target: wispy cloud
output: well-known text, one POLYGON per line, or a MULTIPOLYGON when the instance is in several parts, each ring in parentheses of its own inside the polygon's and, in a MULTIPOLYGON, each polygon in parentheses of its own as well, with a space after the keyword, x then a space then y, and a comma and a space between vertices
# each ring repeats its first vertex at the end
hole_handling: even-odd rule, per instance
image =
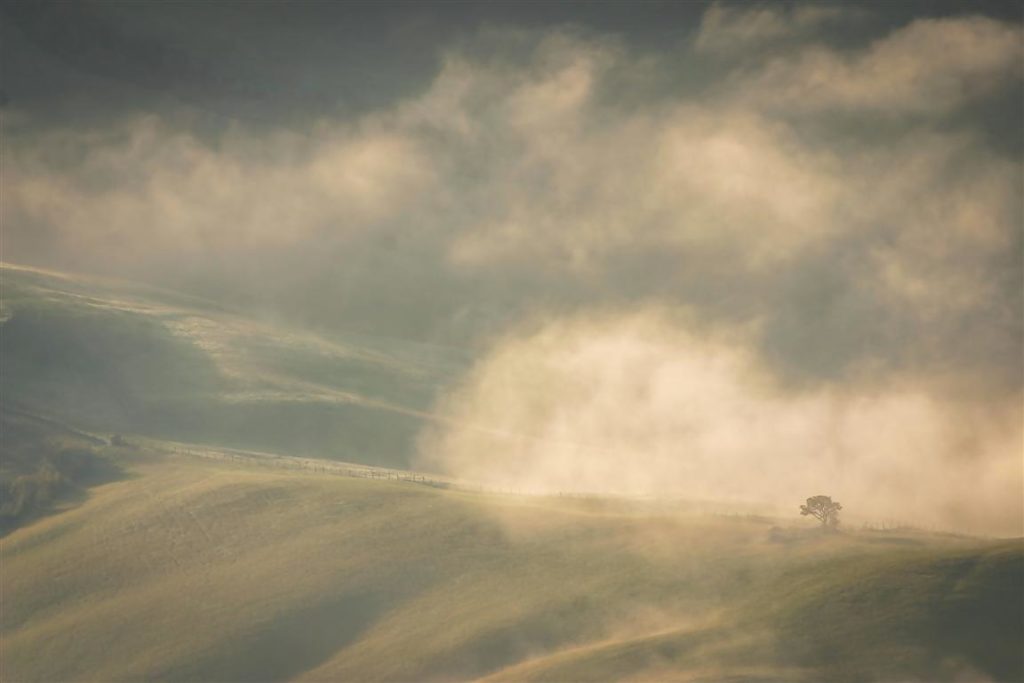
POLYGON ((791 45, 795 42, 813 38, 818 30, 826 26, 858 20, 864 13, 852 5, 828 4, 805 4, 731 3, 715 2, 705 11, 694 44, 697 53, 725 56, 745 55, 761 48, 782 45, 791 45))
POLYGON ((1024 74, 1024 36, 1021 27, 983 17, 917 20, 860 50, 842 51, 817 43, 768 60, 764 65, 736 75, 728 87, 735 97, 751 106, 764 106, 783 112, 863 112, 891 116, 910 115, 940 117, 1019 82, 1024 74))

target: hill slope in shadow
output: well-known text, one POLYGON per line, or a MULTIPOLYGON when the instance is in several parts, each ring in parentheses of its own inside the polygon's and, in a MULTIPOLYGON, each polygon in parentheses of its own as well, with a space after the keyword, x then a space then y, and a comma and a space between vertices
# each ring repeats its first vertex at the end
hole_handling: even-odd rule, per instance
POLYGON ((245 318, 205 301, 148 287, 4 265, 2 310, 4 401, 100 431, 136 433, 163 438, 213 443, 399 467, 408 465, 417 436, 439 390, 459 375, 467 362, 458 350, 357 335, 327 338, 245 318))

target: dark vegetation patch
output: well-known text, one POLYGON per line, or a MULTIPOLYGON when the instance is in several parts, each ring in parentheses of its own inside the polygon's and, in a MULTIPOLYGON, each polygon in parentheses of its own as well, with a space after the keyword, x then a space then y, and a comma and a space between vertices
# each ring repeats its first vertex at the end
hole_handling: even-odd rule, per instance
POLYGON ((103 441, 62 426, 44 418, 36 417, 6 405, 0 405, 0 535, 4 535, 30 521, 53 512, 60 507, 84 499, 88 487, 120 478, 121 470, 100 452, 103 441))

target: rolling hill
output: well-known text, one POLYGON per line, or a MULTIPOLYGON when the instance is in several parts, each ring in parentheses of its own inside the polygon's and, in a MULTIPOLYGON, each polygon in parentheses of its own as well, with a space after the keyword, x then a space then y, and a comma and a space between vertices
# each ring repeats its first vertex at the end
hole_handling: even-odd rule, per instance
POLYGON ((1021 680, 1023 545, 1020 540, 990 540, 902 531, 827 534, 758 517, 697 515, 665 503, 599 499, 521 497, 186 456, 157 446, 98 448, 125 476, 95 485, 82 503, 20 527, 3 538, 2 679, 11 681, 148 680, 186 681, 507 680, 864 681, 1021 680))
POLYGON ((8 402, 102 432, 127 432, 186 441, 197 441, 401 467, 408 465, 416 438, 438 392, 467 364, 464 355, 453 349, 357 335, 334 337, 297 332, 235 314, 210 302, 146 286, 3 265, 2 316, 4 399, 8 402))
POLYGON ((1024 542, 909 530, 823 533, 802 519, 773 519, 684 501, 507 495, 408 470, 416 439, 437 393, 465 369, 468 360, 456 350, 355 335, 331 337, 289 331, 193 298, 140 286, 4 265, 0 423, 0 681, 599 681, 1024 681, 1024 542))

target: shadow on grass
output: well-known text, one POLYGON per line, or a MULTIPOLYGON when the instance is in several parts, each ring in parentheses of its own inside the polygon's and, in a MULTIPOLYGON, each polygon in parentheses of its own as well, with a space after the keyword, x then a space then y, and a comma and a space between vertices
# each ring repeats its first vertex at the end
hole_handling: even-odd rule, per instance
POLYGON ((171 681, 266 682, 288 680, 325 662, 334 654, 356 640, 376 619, 389 603, 384 595, 370 593, 337 596, 314 605, 287 612, 247 633, 229 639, 214 652, 202 655, 184 667, 156 676, 160 680, 171 681))
POLYGON ((1019 647, 1024 637, 1024 545, 1016 540, 987 546, 911 555, 897 561, 892 556, 866 557, 833 564, 827 581, 812 582, 793 581, 789 586, 779 586, 781 612, 771 627, 778 637, 776 656, 779 662, 819 670, 821 680, 857 683, 868 680, 912 680, 945 681, 976 680, 1018 682, 1024 680, 1024 658, 1019 647))

